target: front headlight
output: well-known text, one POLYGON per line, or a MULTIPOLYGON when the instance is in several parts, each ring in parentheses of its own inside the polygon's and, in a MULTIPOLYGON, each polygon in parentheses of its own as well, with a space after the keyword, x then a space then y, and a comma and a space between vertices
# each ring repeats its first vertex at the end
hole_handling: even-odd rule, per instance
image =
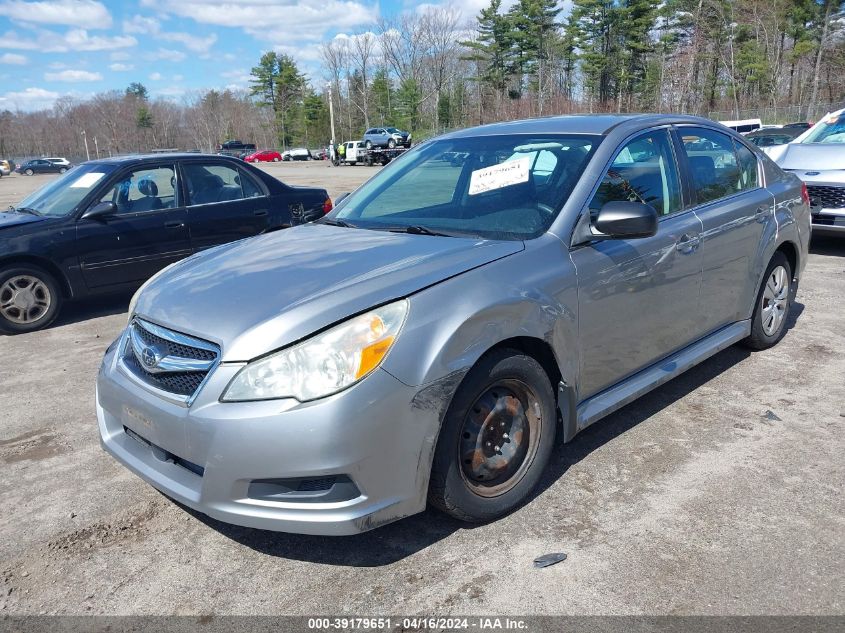
POLYGON ((289 398, 305 401, 321 398, 338 392, 359 381, 378 367, 392 346, 402 327, 408 311, 408 300, 402 300, 362 314, 298 344, 249 363, 236 375, 223 394, 222 401, 244 401, 289 398))

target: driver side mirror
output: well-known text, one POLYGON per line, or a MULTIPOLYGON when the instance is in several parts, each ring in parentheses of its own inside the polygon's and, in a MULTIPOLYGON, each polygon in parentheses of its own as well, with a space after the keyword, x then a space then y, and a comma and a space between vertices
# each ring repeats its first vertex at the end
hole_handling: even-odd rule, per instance
POLYGON ((111 201, 103 201, 96 204, 85 211, 81 217, 83 219, 95 219, 114 214, 117 210, 115 203, 111 201))
POLYGON ((336 207, 346 198, 350 195, 350 192, 346 192, 339 194, 339 196, 335 199, 334 204, 335 208, 336 207))
POLYGON ((626 201, 611 201, 603 205, 593 223, 593 227, 605 237, 612 239, 630 239, 650 237, 657 233, 658 225, 658 217, 656 209, 650 205, 638 202, 626 201))

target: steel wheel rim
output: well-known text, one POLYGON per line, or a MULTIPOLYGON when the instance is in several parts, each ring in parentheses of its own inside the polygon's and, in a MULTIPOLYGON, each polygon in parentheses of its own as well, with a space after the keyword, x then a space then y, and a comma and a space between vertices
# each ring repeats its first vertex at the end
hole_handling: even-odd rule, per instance
POLYGON ((776 266, 770 273, 766 279, 761 303, 761 318, 763 331, 768 336, 772 336, 780 330, 785 319, 788 307, 789 289, 789 281, 786 269, 782 266, 776 266))
POLYGON ((44 317, 47 313, 52 303, 52 298, 50 290, 42 280, 31 275, 19 275, 6 280, 0 287, 0 314, 9 321, 18 324, 31 324, 44 317))
POLYGON ((539 399, 533 389, 519 380, 500 380, 485 389, 472 405, 464 418, 458 443, 458 456, 462 478, 472 492, 486 498, 499 496, 513 489, 523 478, 536 456, 541 432, 541 411, 539 399))

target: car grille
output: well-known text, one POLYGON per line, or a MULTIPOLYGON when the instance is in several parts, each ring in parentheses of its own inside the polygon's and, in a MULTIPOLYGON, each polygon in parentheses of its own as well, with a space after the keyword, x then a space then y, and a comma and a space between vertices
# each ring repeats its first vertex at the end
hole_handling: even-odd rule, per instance
POLYGON ((830 208, 833 209, 845 208, 845 187, 809 185, 807 187, 811 202, 812 207, 830 208))
POLYGON ((176 396, 189 402, 194 398, 208 375, 216 365, 219 358, 219 348, 214 344, 161 327, 135 317, 129 326, 126 343, 122 355, 123 364, 132 375, 143 383, 176 396))

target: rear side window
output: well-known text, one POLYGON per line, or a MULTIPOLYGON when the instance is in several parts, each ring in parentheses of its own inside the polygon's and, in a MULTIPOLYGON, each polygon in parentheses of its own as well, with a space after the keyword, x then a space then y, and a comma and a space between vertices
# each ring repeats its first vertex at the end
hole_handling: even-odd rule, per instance
POLYGON ((652 205, 660 216, 672 215, 682 209, 678 172, 668 133, 663 130, 644 134, 627 143, 620 151, 605 175, 590 205, 591 214, 596 215, 603 205, 612 201, 632 201, 652 205))
POLYGON ((240 173, 240 181, 243 191, 243 196, 246 198, 251 198, 263 196, 265 195, 257 183, 253 179, 251 176, 242 171, 240 173))
POLYGON ((233 201, 242 199, 246 197, 242 188, 239 170, 228 165, 216 164, 188 163, 184 165, 189 201, 189 205, 198 205, 233 201))
POLYGON ((756 156, 746 147, 738 141, 734 141, 739 169, 739 176, 738 189, 742 191, 755 189, 759 186, 758 177, 758 162, 756 156))
POLYGON ((702 128, 685 128, 679 130, 688 160, 692 181, 698 204, 703 204, 735 194, 749 187, 744 186, 741 177, 741 171, 737 161, 733 140, 730 136, 715 131, 702 128))

